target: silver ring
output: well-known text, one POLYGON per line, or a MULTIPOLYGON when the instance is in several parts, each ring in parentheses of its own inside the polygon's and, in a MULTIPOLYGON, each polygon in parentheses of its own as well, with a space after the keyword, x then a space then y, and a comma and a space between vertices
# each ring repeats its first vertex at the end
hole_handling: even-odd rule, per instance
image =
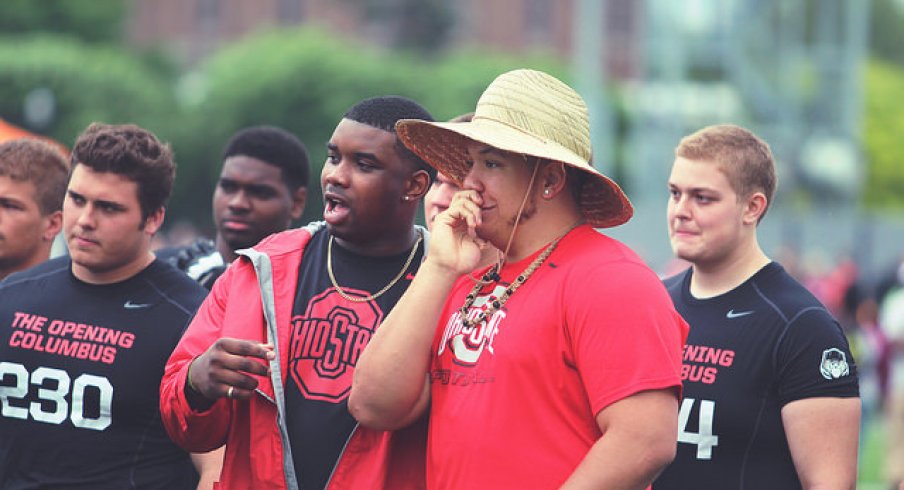
POLYGON ((227 391, 227 398, 233 399, 234 390, 234 387, 232 386, 230 386, 227 391))

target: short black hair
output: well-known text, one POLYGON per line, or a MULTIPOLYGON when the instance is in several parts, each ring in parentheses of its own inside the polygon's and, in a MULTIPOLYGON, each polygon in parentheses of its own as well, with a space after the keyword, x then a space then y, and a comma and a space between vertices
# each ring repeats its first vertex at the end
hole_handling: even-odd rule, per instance
POLYGON ((309 155, 303 143, 293 134, 279 127, 262 125, 245 128, 238 131, 229 140, 223 152, 223 160, 239 155, 245 156, 257 159, 281 169, 283 180, 293 192, 300 187, 307 187, 310 173, 309 155))
MULTIPOLYGON (((379 96, 363 100, 353 106, 344 114, 343 118, 351 120, 390 132, 395 134, 395 123, 402 119, 418 119, 433 122, 434 118, 425 108, 413 100, 399 96, 379 96)), ((429 174, 431 181, 435 178, 436 170, 410 150, 396 137, 396 148, 399 155, 404 159, 414 164, 416 168, 424 170, 429 174)))

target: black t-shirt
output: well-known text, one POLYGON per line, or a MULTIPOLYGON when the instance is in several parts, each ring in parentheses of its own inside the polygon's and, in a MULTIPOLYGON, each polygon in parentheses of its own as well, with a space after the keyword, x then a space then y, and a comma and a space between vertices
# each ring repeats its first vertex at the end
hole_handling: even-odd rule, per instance
POLYGON ((197 483, 197 475, 188 454, 173 444, 166 434, 159 417, 159 386, 166 361, 194 312, 207 292, 173 267, 158 260, 128 280, 116 284, 92 285, 74 278, 69 257, 61 257, 8 277, 0 286, 0 489, 192 489, 197 483))
MULTIPOLYGON (((332 286, 327 271, 327 249, 330 233, 324 228, 313 236, 306 248, 300 268, 292 319, 286 399, 287 423, 296 471, 301 488, 308 490, 323 489, 328 482, 338 458, 357 424, 346 408, 354 369, 361 352, 376 329, 407 288, 423 257, 424 242, 419 243, 416 255, 399 281, 378 298, 363 303, 345 300, 332 286)), ((408 258, 410 250, 396 256, 372 257, 358 255, 334 243, 332 249, 332 266, 338 285, 351 297, 365 297, 375 293, 388 284, 400 271, 408 258)))
POLYGON ((818 300, 785 272, 778 263, 770 263, 737 288, 715 298, 695 299, 690 293, 691 270, 664 281, 677 309, 690 325, 682 366, 683 398, 679 414, 679 440, 676 458, 653 485, 655 490, 684 489, 796 489, 801 487, 791 456, 781 417, 781 407, 792 401, 814 397, 855 397, 859 395, 856 368, 841 327, 818 300))

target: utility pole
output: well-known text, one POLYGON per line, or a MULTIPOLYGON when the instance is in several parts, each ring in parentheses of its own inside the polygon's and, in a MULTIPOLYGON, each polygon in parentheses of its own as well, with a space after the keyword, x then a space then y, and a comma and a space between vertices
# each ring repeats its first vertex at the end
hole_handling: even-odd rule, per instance
POLYGON ((575 0, 573 11, 572 61, 573 71, 575 75, 577 91, 584 97, 589 109, 591 138, 593 150, 593 166, 604 173, 612 173, 615 155, 614 148, 615 140, 613 136, 614 126, 611 104, 603 95, 603 91, 607 86, 608 74, 605 33, 605 0, 575 0))

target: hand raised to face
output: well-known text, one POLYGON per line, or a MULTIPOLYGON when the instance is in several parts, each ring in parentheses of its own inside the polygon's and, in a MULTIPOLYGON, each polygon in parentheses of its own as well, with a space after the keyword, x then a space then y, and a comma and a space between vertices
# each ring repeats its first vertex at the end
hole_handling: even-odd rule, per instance
POLYGON ((482 222, 481 213, 482 198, 475 190, 462 190, 455 194, 448 209, 438 215, 434 221, 427 258, 433 263, 457 275, 465 274, 475 269, 480 263, 483 250, 491 245, 478 236, 476 231, 482 222))

